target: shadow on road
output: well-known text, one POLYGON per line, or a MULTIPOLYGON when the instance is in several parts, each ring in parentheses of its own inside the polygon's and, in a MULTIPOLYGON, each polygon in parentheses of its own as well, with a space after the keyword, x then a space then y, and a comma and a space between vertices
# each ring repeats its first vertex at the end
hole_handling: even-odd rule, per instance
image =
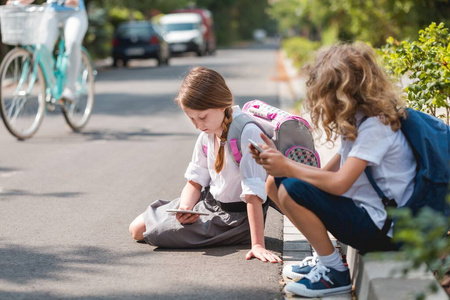
POLYGON ((36 193, 25 190, 13 189, 6 189, 1 191, 1 196, 0 200, 11 200, 11 198, 6 198, 8 197, 12 197, 27 196, 40 198, 44 197, 45 198, 51 197, 49 198, 72 198, 81 196, 84 193, 76 192, 67 192, 45 193, 36 193))
POLYGON ((180 114, 180 110, 174 102, 173 100, 177 94, 139 95, 128 93, 97 93, 93 111, 93 118, 98 114, 121 116, 132 116, 134 115, 143 116, 147 115, 152 116, 159 114, 166 113, 180 114))
MULTIPOLYGON (((14 244, 5 244, 0 247, 0 280, 18 284, 27 284, 36 280, 58 280, 67 279, 67 274, 76 273, 91 273, 96 271, 90 266, 95 265, 107 265, 118 264, 125 255, 121 253, 114 252, 106 248, 87 246, 81 246, 71 250, 61 250, 59 246, 37 247, 30 247, 14 244)), ((133 253, 126 256, 135 256, 141 254, 133 253)), ((7 297, 3 297, 0 293, 0 299, 10 299, 7 297)))
POLYGON ((79 134, 84 137, 88 140, 94 141, 98 140, 113 141, 129 141, 133 140, 135 141, 139 140, 141 141, 145 138, 171 136, 185 137, 194 138, 198 136, 198 133, 176 132, 165 132, 167 133, 159 132, 153 132, 145 128, 142 128, 136 131, 122 131, 109 129, 101 130, 85 131, 79 134))
MULTIPOLYGON (((172 249, 166 248, 157 247, 152 251, 161 252, 190 252, 195 253, 199 252, 199 253, 203 252, 203 255, 217 257, 221 257, 233 254, 238 252, 242 250, 250 250, 251 247, 250 244, 243 244, 241 245, 233 245, 229 246, 197 248, 196 249, 170 248, 172 249)), ((274 238, 265 236, 266 248, 267 249, 275 252, 279 252, 283 245, 283 241, 279 239, 274 238)))
POLYGON ((102 299, 107 300, 145 299, 160 300, 176 300, 183 299, 187 300, 210 299, 244 299, 248 300, 273 299, 285 299, 280 293, 275 293, 272 289, 263 287, 257 288, 243 288, 237 289, 234 286, 224 287, 197 286, 198 292, 192 292, 192 287, 187 287, 181 292, 174 291, 170 293, 159 293, 155 291, 151 293, 143 293, 127 292, 115 293, 112 295, 83 295, 83 297, 77 296, 66 296, 59 294, 53 294, 41 292, 16 292, 0 291, 0 299, 33 299, 38 300, 42 299, 49 300, 73 300, 77 299, 94 300, 98 300, 102 299))
POLYGON ((166 248, 156 247, 153 251, 159 252, 176 253, 182 252, 183 253, 189 252, 192 253, 204 253, 201 255, 216 257, 222 257, 236 253, 242 250, 249 249, 250 245, 243 244, 241 245, 226 246, 218 247, 209 247, 192 249, 192 248, 187 249, 179 248, 166 248))
MULTIPOLYGON (((164 114, 169 118, 176 114, 182 114, 181 110, 173 101, 177 94, 140 95, 121 93, 100 93, 96 95, 96 101, 94 106, 92 118, 95 118, 95 115, 130 116, 152 116, 164 114)), ((247 102, 255 99, 259 99, 272 105, 276 105, 278 103, 278 99, 277 95, 259 95, 243 96, 238 93, 234 93, 235 103, 241 106, 247 102)))
MULTIPOLYGON (((97 272, 101 276, 105 270, 97 266, 119 265, 121 264, 132 265, 128 260, 132 257, 148 255, 148 252, 119 252, 102 247, 86 246, 80 246, 73 249, 65 249, 61 250, 61 246, 35 247, 4 243, 4 239, 0 248, 0 281, 6 282, 18 285, 33 285, 38 281, 65 282, 70 281, 73 274, 91 276, 97 272)), ((134 292, 124 289, 112 291, 101 295, 97 294, 90 295, 89 292, 81 292, 83 299, 281 299, 279 293, 271 288, 257 287, 242 287, 237 289, 233 286, 212 286, 208 284, 198 285, 196 289, 192 289, 191 283, 187 280, 186 283, 177 283, 177 288, 170 291, 161 292, 156 289, 148 292, 134 292)), ((73 291, 48 292, 38 291, 27 292, 21 291, 8 291, 0 288, 0 299, 80 299, 80 292, 75 292, 78 296, 69 295, 65 293, 73 293, 73 291)), ((246 246, 242 246, 189 250, 193 251, 207 251, 206 255, 221 256, 230 254, 246 246)), ((178 250, 163 250, 175 252, 178 250)))

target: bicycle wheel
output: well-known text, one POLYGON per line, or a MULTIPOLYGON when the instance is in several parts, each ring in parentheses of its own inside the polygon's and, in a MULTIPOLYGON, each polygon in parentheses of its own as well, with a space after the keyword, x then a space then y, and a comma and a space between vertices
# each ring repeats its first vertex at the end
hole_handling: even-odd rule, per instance
POLYGON ((42 121, 45 114, 46 104, 46 86, 43 73, 41 68, 38 64, 36 69, 34 69, 33 55, 28 51, 22 48, 15 48, 6 55, 0 67, 0 112, 3 120, 9 132, 20 140, 26 139, 32 137, 38 129, 42 121))
POLYGON ((93 66, 89 57, 83 48, 80 70, 76 86, 75 96, 72 103, 65 103, 62 110, 67 124, 76 132, 82 129, 87 123, 91 115, 94 103, 94 71, 93 66))

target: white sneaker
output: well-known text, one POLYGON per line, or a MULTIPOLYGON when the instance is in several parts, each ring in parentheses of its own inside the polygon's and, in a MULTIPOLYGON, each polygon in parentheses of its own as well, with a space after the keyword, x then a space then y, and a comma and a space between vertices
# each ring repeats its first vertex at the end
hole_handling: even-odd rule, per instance
POLYGON ((62 101, 70 104, 73 103, 74 99, 74 94, 72 90, 68 88, 65 88, 62 94, 61 99, 62 101))
POLYGON ((348 268, 341 272, 331 268, 328 268, 318 262, 311 272, 298 281, 288 283, 285 287, 285 292, 305 297, 321 297, 331 295, 346 293, 350 293, 352 289, 352 283, 350 279, 350 274, 348 268))
POLYGON ((319 262, 317 253, 314 251, 312 256, 308 256, 302 260, 299 264, 289 265, 285 266, 283 269, 283 275, 288 279, 296 281, 302 278, 312 270, 312 268, 317 264, 318 260, 319 262))

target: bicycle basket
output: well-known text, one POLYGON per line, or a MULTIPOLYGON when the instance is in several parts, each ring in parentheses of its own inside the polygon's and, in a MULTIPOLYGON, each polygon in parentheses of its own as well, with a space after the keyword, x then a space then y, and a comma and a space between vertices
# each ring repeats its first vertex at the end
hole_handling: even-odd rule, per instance
POLYGON ((39 5, 16 6, 10 5, 0 6, 0 22, 1 26, 2 42, 9 45, 26 45, 42 43, 41 36, 42 38, 42 31, 41 24, 43 19, 44 7, 39 5))

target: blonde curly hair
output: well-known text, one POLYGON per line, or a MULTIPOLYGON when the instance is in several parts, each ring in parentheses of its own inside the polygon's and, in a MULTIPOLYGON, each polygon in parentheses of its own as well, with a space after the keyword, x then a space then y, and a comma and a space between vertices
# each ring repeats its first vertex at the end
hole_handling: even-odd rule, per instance
POLYGON ((314 63, 305 69, 309 72, 309 78, 307 82, 307 97, 305 106, 311 115, 312 122, 317 129, 320 122, 325 133, 327 141, 335 141, 338 135, 342 135, 347 140, 354 141, 357 136, 357 131, 355 114, 359 111, 368 117, 377 116, 385 125, 390 124, 392 130, 397 131, 400 127, 400 117, 404 117, 403 102, 400 91, 390 80, 385 72, 377 63, 375 52, 371 47, 363 43, 355 43, 351 44, 340 44, 320 51, 314 63))

